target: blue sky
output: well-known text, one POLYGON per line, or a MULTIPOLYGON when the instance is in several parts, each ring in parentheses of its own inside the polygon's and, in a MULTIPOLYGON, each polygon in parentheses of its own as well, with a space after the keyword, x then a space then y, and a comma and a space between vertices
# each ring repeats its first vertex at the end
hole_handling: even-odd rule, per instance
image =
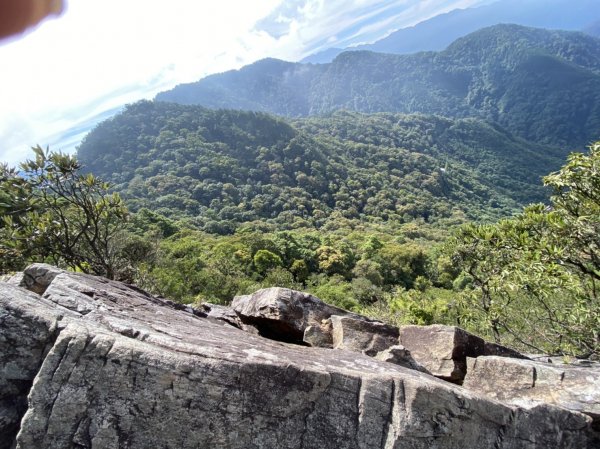
POLYGON ((62 17, 42 23, 36 30, 16 39, 0 42, 0 58, 3 68, 0 72, 0 161, 14 164, 30 156, 30 146, 37 144, 71 152, 90 125, 127 103, 148 98, 179 83, 195 81, 209 74, 237 68, 268 56, 295 61, 312 53, 331 47, 344 47, 375 41, 400 28, 413 25, 443 12, 487 3, 491 0, 262 0, 258 1, 238 0, 201 1, 185 0, 70 0, 62 17))

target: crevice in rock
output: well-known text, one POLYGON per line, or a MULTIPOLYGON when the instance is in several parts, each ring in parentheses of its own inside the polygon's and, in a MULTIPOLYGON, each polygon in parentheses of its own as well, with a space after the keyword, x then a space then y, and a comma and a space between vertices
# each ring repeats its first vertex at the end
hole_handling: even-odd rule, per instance
POLYGON ((496 440, 494 443, 494 449, 499 449, 503 448, 505 444, 506 434, 508 429, 514 425, 516 418, 516 414, 514 409, 511 409, 508 416, 506 422, 499 426, 498 431, 496 435, 496 440))
POLYGON ((383 439, 381 447, 385 449, 392 449, 395 447, 397 438, 400 433, 400 424, 406 413, 406 394, 403 379, 395 378, 392 381, 392 385, 390 395, 389 413, 386 428, 383 433, 383 439))
POLYGON ((18 382, 18 394, 8 398, 14 405, 14 410, 17 418, 14 425, 5 428, 2 433, 7 437, 4 439, 0 439, 0 449, 12 449, 16 448, 17 437, 21 429, 21 425, 23 418, 29 409, 28 398, 34 383, 48 354, 56 342, 63 328, 59 325, 60 321, 58 321, 56 327, 52 330, 41 354, 40 358, 34 371, 35 375, 30 379, 10 382, 14 385, 18 382))
POLYGON ((394 415, 396 404, 396 382, 393 378, 390 383, 390 392, 388 408, 388 415, 386 419, 386 425, 384 430, 382 433, 382 437, 380 442, 380 446, 382 449, 391 446, 387 441, 395 440, 394 415))
MULTIPOLYGON (((14 396, 0 401, 0 408, 5 411, 0 416, 0 421, 3 421, 3 425, 0 428, 0 434, 7 435, 6 441, 0 439, 0 449, 13 449, 16 444, 16 436, 20 429, 20 421, 27 410, 27 396, 14 396)), ((23 386, 30 389, 31 385, 27 386, 23 386)))
POLYGON ((595 431, 600 433, 600 415, 589 414, 588 412, 588 417, 589 415, 592 419, 591 429, 595 431))
POLYGON ((355 423, 355 429, 356 433, 354 437, 358 447, 358 441, 359 433, 361 429, 361 423, 364 406, 364 402, 363 379, 359 377, 357 380, 358 384, 357 385, 355 403, 356 408, 355 423))
POLYGON ((303 425, 302 432, 300 438, 300 448, 305 448, 305 441, 306 435, 310 428, 310 419, 316 408, 316 402, 312 400, 309 404, 308 410, 303 417, 303 425))

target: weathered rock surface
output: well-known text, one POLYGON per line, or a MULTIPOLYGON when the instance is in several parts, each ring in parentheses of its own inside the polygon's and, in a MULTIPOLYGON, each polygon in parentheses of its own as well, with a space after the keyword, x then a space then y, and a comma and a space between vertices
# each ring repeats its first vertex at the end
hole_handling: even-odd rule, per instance
POLYGON ((382 323, 362 320, 351 317, 334 315, 330 318, 333 330, 333 349, 345 349, 366 354, 370 356, 374 356, 390 347, 398 344, 399 328, 382 323))
POLYGON ((27 409, 27 396, 43 361, 54 342, 61 328, 61 322, 65 317, 74 316, 70 311, 57 306, 33 293, 10 284, 0 283, 0 449, 10 448, 18 431, 21 418, 27 409))
POLYGON ((399 343, 410 350, 415 360, 435 376, 454 382, 462 382, 466 373, 466 358, 482 355, 484 351, 484 340, 456 327, 440 325, 430 326, 403 326, 400 331, 399 343))
POLYGON ((13 285, 17 285, 18 287, 21 283, 23 279, 23 275, 22 271, 12 275, 9 274, 0 276, 0 282, 4 282, 13 285))
POLYGON ((399 365, 411 369, 423 372, 428 374, 432 374, 414 359, 408 349, 401 345, 395 345, 377 354, 375 358, 382 361, 399 365))
POLYGON ((218 320, 226 323, 237 328, 242 329, 242 323, 238 315, 230 307, 208 303, 202 303, 201 308, 208 318, 214 320, 218 320))
POLYGON ((46 289, 54 279, 57 276, 64 271, 47 264, 40 264, 31 265, 25 272, 21 273, 20 279, 20 286, 24 287, 33 292, 40 294, 44 293, 46 289))
POLYGON ((303 337, 303 342, 309 346, 325 348, 333 348, 333 344, 332 325, 331 320, 323 320, 321 324, 316 324, 306 327, 303 337))
POLYGON ((545 448, 584 448, 588 446, 589 416, 550 405, 507 405, 416 371, 344 350, 312 348, 269 340, 195 314, 125 285, 85 275, 60 272, 54 277, 41 297, 14 286, 0 283, 0 337, 2 416, 20 416, 26 406, 24 418, 0 429, 0 441, 8 448, 16 442, 17 449, 72 448, 288 448, 545 448), (12 407, 7 401, 13 401, 21 407, 12 407))
POLYGON ((477 357, 485 355, 492 355, 519 358, 526 358, 518 352, 500 345, 486 342, 481 338, 457 327, 441 325, 421 326, 410 325, 400 327, 399 343, 409 349, 414 359, 435 376, 453 382, 462 383, 467 371, 467 357, 477 357))
POLYGON ((536 402, 553 404, 573 410, 579 411, 592 417, 600 430, 600 368, 579 367, 565 364, 561 365, 525 360, 497 357, 480 357, 476 359, 468 359, 468 372, 464 382, 464 388, 483 393, 492 398, 515 404, 536 402))

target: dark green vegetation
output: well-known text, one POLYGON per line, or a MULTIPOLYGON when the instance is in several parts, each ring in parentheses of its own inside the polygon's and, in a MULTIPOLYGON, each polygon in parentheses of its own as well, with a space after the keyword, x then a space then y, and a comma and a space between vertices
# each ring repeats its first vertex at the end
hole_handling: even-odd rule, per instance
POLYGON ((23 164, 23 174, 3 168, 0 191, 11 193, 3 196, 0 236, 0 263, 3 271, 20 268, 31 261, 51 261, 58 265, 129 280, 155 292, 183 302, 207 301, 227 303, 235 295, 274 285, 308 290, 329 302, 395 323, 438 323, 457 324, 496 341, 529 350, 589 356, 600 353, 600 307, 596 284, 600 279, 600 143, 596 143, 588 155, 573 154, 561 171, 545 177, 545 182, 553 191, 550 206, 531 205, 520 214, 492 225, 466 225, 442 245, 425 248, 418 222, 401 228, 374 226, 338 216, 318 231, 307 228, 288 231, 269 230, 257 223, 242 225, 234 235, 219 236, 194 229, 188 221, 177 222, 143 208, 127 220, 118 196, 106 194, 106 186, 90 175, 78 175, 78 164, 73 158, 36 149, 36 160, 23 164), (66 247, 63 243, 86 234, 78 242, 66 247), (106 257, 110 264, 97 263, 99 254, 106 257), (82 259, 72 258, 75 251, 82 259))
POLYGON ((499 25, 478 31, 456 41, 444 51, 402 55, 382 54, 363 51, 342 53, 332 63, 320 65, 291 63, 270 59, 260 61, 236 71, 210 76, 196 83, 178 86, 172 90, 158 95, 157 100, 224 108, 246 109, 292 116, 302 116, 327 113, 341 108, 363 112, 389 111, 407 113, 437 114, 449 117, 477 117, 498 123, 512 133, 532 141, 561 146, 566 149, 582 148, 596 138, 600 125, 600 40, 582 33, 544 30, 511 25, 499 25))
POLYGON ((140 101, 116 117, 98 126, 81 146, 79 156, 90 170, 110 179, 136 213, 110 242, 125 261, 121 276, 151 290, 180 301, 228 302, 235 295, 274 285, 307 290, 332 303, 394 322, 459 324, 493 340, 536 351, 578 354, 598 352, 598 306, 594 284, 599 273, 596 258, 600 187, 596 167, 600 152, 596 146, 589 157, 574 156, 561 173, 544 178, 554 192, 552 207, 530 206, 520 216, 491 225, 467 225, 453 238, 444 242, 448 229, 470 219, 493 219, 510 214, 518 205, 547 198, 538 183, 540 172, 559 167, 551 149, 513 138, 498 127, 473 119, 453 120, 437 117, 383 113, 371 115, 345 112, 288 122, 261 113, 209 110, 195 106, 140 101))
POLYGON ((337 218, 399 226, 417 219, 440 228, 472 219, 496 219, 509 215, 522 205, 547 198, 540 182, 542 176, 560 166, 559 151, 513 138, 500 128, 472 119, 456 120, 415 115, 383 114, 368 115, 340 112, 329 116, 288 122, 260 113, 233 111, 212 111, 199 107, 154 102, 142 102, 130 106, 121 114, 103 123, 87 136, 79 150, 79 158, 88 170, 111 182, 133 211, 146 207, 174 219, 186 218, 192 227, 219 234, 232 233, 241 224, 258 220, 274 229, 315 228, 334 225, 337 218))

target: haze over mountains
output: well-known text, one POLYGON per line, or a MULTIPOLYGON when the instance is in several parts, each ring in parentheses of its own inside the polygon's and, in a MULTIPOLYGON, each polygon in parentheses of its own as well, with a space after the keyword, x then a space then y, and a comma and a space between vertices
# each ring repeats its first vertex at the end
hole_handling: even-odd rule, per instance
POLYGON ((549 30, 513 25, 494 25, 460 38, 443 51, 401 55, 361 51, 344 52, 328 64, 303 64, 267 58, 238 70, 210 76, 157 95, 155 102, 136 103, 89 134, 79 148, 79 157, 89 170, 112 182, 134 210, 147 206, 173 218, 192 217, 198 227, 212 232, 229 233, 243 222, 266 220, 277 226, 321 226, 335 213, 349 218, 406 222, 416 218, 432 222, 496 219, 510 214, 527 203, 546 200, 548 193, 541 186, 541 177, 559 168, 572 150, 581 150, 600 135, 600 39, 581 32, 549 30), (264 113, 289 117, 285 120, 264 113))
MULTIPOLYGON (((594 0, 577 0, 573 1, 559 0, 530 0, 523 2, 511 0, 492 1, 468 0, 437 0, 429 3, 464 5, 491 3, 485 6, 454 10, 401 30, 372 44, 356 48, 395 53, 404 53, 425 50, 442 50, 456 38, 482 27, 500 22, 507 22, 548 28, 582 30, 594 34, 594 21, 600 20, 600 10, 594 0)), ((113 115, 115 106, 123 107, 124 101, 132 101, 136 98, 147 98, 148 92, 138 96, 132 95, 129 100, 112 98, 111 108, 95 111, 85 109, 67 117, 59 122, 56 114, 35 129, 39 136, 26 138, 28 126, 21 124, 8 125, 13 119, 6 120, 3 138, 6 144, 2 158, 13 164, 24 158, 23 151, 35 142, 70 152, 79 144, 83 135, 99 122, 97 115, 113 115), (81 120, 76 117, 90 117, 90 120, 81 120)), ((360 26, 351 20, 356 27, 348 25, 348 29, 333 31, 318 41, 312 41, 308 47, 302 47, 293 55, 288 55, 282 58, 292 60, 307 54, 307 48, 317 49, 330 40, 342 39, 337 42, 372 42, 392 27, 394 23, 413 23, 379 14, 366 14, 369 10, 362 9, 360 13, 360 26)), ((271 33, 273 38, 280 39, 282 31, 290 27, 288 22, 279 22, 281 13, 286 17, 294 18, 295 8, 290 2, 289 11, 281 10, 266 20, 274 30, 261 23, 256 24, 259 30, 264 26, 267 34, 271 33)), ((235 65, 215 65, 206 59, 206 66, 194 65, 190 59, 189 64, 197 68, 198 78, 204 74, 231 68, 235 65)), ((394 2, 381 2, 376 9, 385 10, 393 16, 403 9, 398 4, 390 9, 383 6, 394 2)), ((411 20, 420 20, 429 16, 428 7, 420 8, 420 15, 413 11, 411 20)), ((302 32, 313 33, 320 22, 315 22, 315 26, 302 32)), ((326 61, 331 61, 340 50, 334 50, 326 61)), ((269 52, 257 54, 254 59, 269 52)), ((190 44, 197 49, 199 44, 190 44)), ((146 86, 144 81, 138 88, 146 86)), ((173 84, 166 84, 164 89, 173 84)), ((157 63, 160 56, 156 54, 157 63)), ((150 74, 142 74, 142 78, 150 74)), ((366 7, 367 2, 361 2, 366 7)))
POLYGON ((569 30, 584 30, 593 34, 599 30, 592 26, 592 21, 600 18, 600 8, 596 0, 503 0, 484 6, 462 9, 457 9, 392 33, 388 36, 373 43, 345 48, 331 48, 308 56, 299 62, 325 63, 330 62, 341 52, 347 50, 366 50, 385 53, 404 54, 422 51, 438 51, 444 49, 455 40, 481 28, 503 23, 510 23, 539 28, 569 30))
POLYGON ((495 25, 478 31, 456 41, 443 51, 401 55, 356 51, 341 53, 332 63, 316 65, 286 62, 272 59, 262 60, 241 69, 207 77, 195 83, 180 85, 170 91, 157 95, 156 100, 203 105, 207 107, 254 110, 295 117, 327 113, 338 109, 345 109, 368 113, 384 111, 391 112, 436 114, 452 117, 476 117, 498 123, 522 138, 546 144, 557 145, 571 149, 582 148, 596 137, 600 128, 600 39, 578 32, 554 31, 511 25, 495 25))
POLYGON ((600 37, 600 20, 597 20, 591 24, 586 27, 583 31, 591 35, 596 37, 600 37))

